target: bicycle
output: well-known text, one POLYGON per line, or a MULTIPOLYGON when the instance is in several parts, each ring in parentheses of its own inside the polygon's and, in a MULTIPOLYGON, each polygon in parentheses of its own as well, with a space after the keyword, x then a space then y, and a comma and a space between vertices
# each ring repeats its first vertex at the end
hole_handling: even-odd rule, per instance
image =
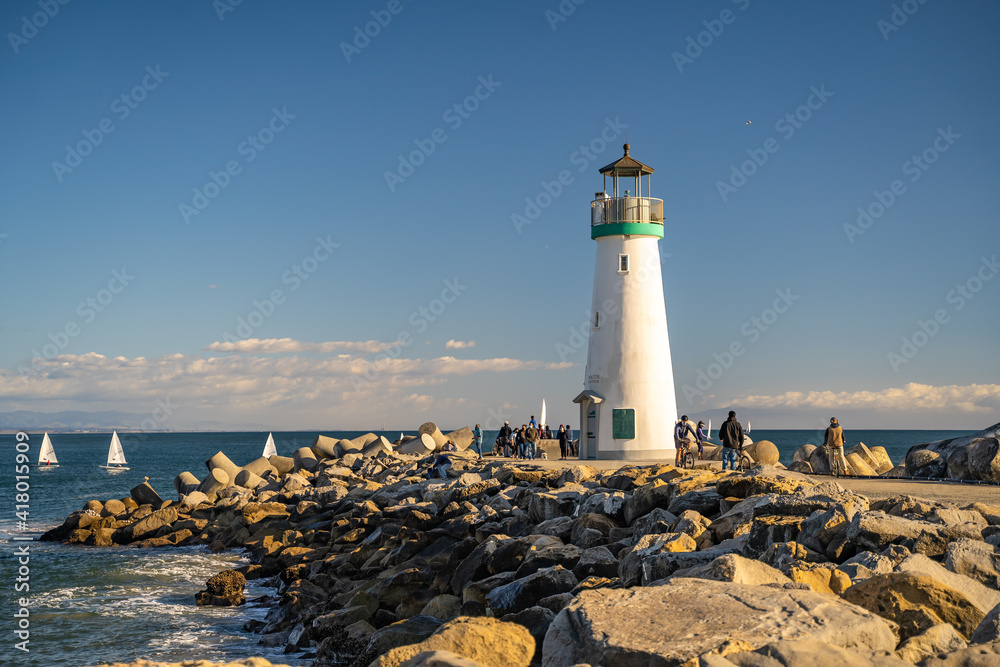
POLYGON ((690 443, 686 443, 680 446, 678 453, 678 460, 680 468, 689 469, 694 469, 694 456, 690 449, 690 443))
POLYGON ((739 449, 739 457, 738 468, 739 472, 748 472, 753 467, 754 463, 752 459, 741 446, 739 449))

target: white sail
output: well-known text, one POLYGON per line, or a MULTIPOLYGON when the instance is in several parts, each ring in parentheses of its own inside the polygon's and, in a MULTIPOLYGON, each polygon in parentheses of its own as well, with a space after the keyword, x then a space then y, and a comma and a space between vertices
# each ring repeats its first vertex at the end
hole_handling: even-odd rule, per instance
POLYGON ((107 463, 106 467, 125 465, 127 462, 120 441, 115 430, 109 447, 107 463))
POLYGON ((43 436, 42 444, 39 452, 38 463, 39 466, 54 466, 59 464, 55 454, 53 446, 47 432, 43 436))
POLYGON ((711 438, 712 424, 711 418, 710 420, 707 429, 706 438, 709 439, 711 438))
POLYGON ((275 443, 273 438, 273 434, 269 433, 262 455, 265 458, 269 458, 277 454, 275 443))
POLYGON ((545 400, 543 397, 539 426, 543 426, 547 424, 546 405, 545 400))
POLYGON ((746 433, 750 433, 751 431, 751 424, 749 420, 748 419, 747 427, 745 431, 746 433))

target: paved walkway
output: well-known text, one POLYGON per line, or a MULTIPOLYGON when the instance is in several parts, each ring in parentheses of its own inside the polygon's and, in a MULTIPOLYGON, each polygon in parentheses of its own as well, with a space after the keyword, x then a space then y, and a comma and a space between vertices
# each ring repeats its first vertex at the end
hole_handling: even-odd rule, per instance
MULTIPOLYGON (((1000 506, 1000 486, 958 482, 948 483, 914 480, 868 478, 841 478, 836 479, 844 487, 867 497, 872 501, 896 495, 906 495, 964 506, 976 502, 992 505, 1000 506)), ((558 459, 523 461, 517 459, 485 457, 491 460, 497 460, 536 466, 548 470, 571 467, 575 465, 588 465, 600 470, 615 470, 626 465, 640 466, 670 464, 674 461, 653 460, 641 461, 558 459)), ((696 468, 704 466, 721 471, 721 461, 696 461, 696 468)), ((831 480, 831 476, 809 475, 818 481, 831 480)))

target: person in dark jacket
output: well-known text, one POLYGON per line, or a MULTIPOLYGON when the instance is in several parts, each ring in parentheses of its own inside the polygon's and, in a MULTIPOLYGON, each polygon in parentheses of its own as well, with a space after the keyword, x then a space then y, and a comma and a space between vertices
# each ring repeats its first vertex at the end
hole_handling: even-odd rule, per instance
POLYGON ((569 451, 568 438, 565 427, 560 424, 558 432, 558 438, 560 450, 560 460, 565 460, 569 451))
POLYGON ((498 437, 502 446, 502 454, 505 458, 511 456, 512 436, 513 431, 508 421, 505 421, 499 432, 498 437))
POLYGON ((738 454, 742 447, 744 437, 744 433, 741 425, 736 419, 736 415, 735 411, 730 411, 727 419, 719 430, 719 436, 723 446, 722 463, 722 469, 725 470, 731 465, 732 470, 737 470, 738 458, 738 454))
POLYGON ((840 474, 844 475, 848 475, 848 469, 844 454, 844 446, 845 440, 843 430, 836 417, 830 419, 830 426, 826 429, 824 441, 824 446, 827 451, 831 472, 836 471, 840 474))

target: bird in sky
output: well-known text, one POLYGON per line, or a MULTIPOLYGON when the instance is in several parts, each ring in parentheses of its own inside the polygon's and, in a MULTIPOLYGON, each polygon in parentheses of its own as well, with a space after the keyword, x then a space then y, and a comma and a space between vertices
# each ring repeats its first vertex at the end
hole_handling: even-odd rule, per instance
POLYGON ((751 123, 754 121, 750 120, 746 122, 746 126, 747 125, 753 124, 751 123))

